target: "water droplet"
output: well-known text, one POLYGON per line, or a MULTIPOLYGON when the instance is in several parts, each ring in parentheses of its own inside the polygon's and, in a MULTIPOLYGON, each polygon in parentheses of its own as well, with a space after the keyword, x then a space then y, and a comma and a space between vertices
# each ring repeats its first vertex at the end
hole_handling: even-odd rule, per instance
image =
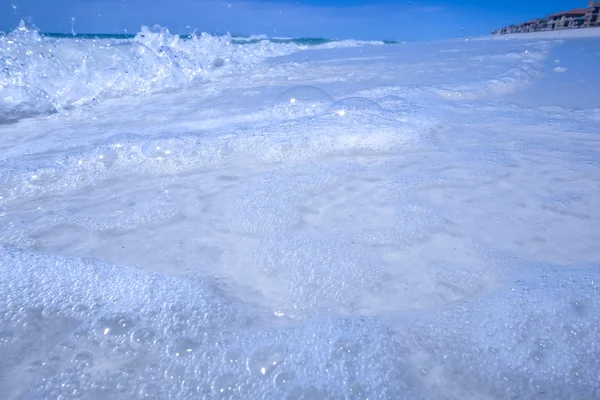
POLYGON ((51 184, 55 182, 59 179, 60 174, 57 168, 49 167, 41 168, 35 171, 29 178, 29 183, 35 186, 46 186, 51 184))
POLYGON ((243 359, 241 353, 238 352, 233 350, 231 350, 224 353, 224 363, 232 365, 236 365, 242 362, 243 359))
POLYGON ((358 384, 354 384, 350 389, 350 391, 352 395, 351 399, 368 399, 368 397, 365 388, 358 384))
POLYGON ((45 307, 42 312, 42 316, 45 318, 54 318, 58 316, 60 312, 59 306, 51 305, 46 307, 45 307))
POLYGON ((142 385, 139 391, 139 395, 144 399, 159 399, 160 397, 160 389, 157 385, 150 383, 142 385))
POLYGON ((583 317, 587 316, 589 313, 589 308, 584 300, 582 300, 576 299, 578 300, 573 300, 570 302, 572 310, 574 311, 575 315, 577 315, 583 317))
POLYGON ((134 325, 132 320, 126 316, 121 314, 115 314, 113 315, 103 316, 98 318, 95 322, 94 326, 94 330, 98 336, 103 337, 118 337, 126 335, 130 332, 134 325))
POLYGON ((344 360, 346 361, 342 361, 341 368, 342 372, 347 380, 354 380, 356 377, 356 369, 352 361, 344 360))
POLYGON ((190 317, 190 316, 188 313, 184 312, 178 312, 174 313, 172 318, 175 323, 185 323, 189 321, 190 317))
POLYGON ((139 135, 133 134, 125 133, 113 136, 104 141, 98 148, 96 158, 97 162, 103 164, 106 168, 110 168, 118 162, 129 162, 143 159, 140 152, 141 148, 141 144, 145 139, 139 135))
POLYGON ((86 351, 87 352, 81 352, 76 354, 73 358, 73 362, 79 366, 83 368, 88 368, 92 366, 93 366, 93 356, 91 353, 86 351))
POLYGON ((128 392, 131 388, 130 384, 127 382, 119 382, 116 384, 116 388, 119 392, 124 394, 128 392))
POLYGON ((7 330, 0 331, 0 344, 6 344, 14 340, 15 336, 14 332, 11 330, 5 329, 7 330))
POLYGON ((569 324, 563 324, 562 326, 565 333, 567 337, 567 340, 573 342, 573 341, 577 341, 583 339, 584 335, 584 332, 577 328, 569 324))
POLYGON ((213 392, 220 395, 225 395, 230 394, 234 391, 235 387, 235 379, 233 375, 229 374, 225 374, 218 377, 213 381, 212 388, 213 392))
POLYGON ((581 367, 577 366, 576 366, 572 368, 570 373, 571 381, 571 382, 575 383, 579 383, 583 378, 583 371, 581 367))
POLYGON ((360 352, 360 346, 356 343, 346 340, 339 339, 335 341, 331 346, 330 353, 330 357, 332 360, 336 360, 356 357, 360 352))
POLYGON ((137 350, 142 349, 146 349, 152 345, 156 339, 156 335, 155 331, 150 328, 143 327, 137 328, 133 330, 130 336, 130 343, 133 348, 137 350))
POLYGON ((167 352, 170 356, 175 357, 189 357, 196 353, 201 344, 189 338, 184 337, 182 338, 177 338, 167 345, 167 352))
POLYGON ((165 335, 172 337, 175 336, 181 336, 185 333, 186 327, 187 326, 182 323, 177 323, 167 326, 164 330, 165 335))
POLYGON ((511 374, 505 371, 502 371, 498 372, 496 377, 495 384, 496 388, 500 389, 504 388, 508 386, 512 380, 512 378, 511 374))
POLYGON ((161 373, 161 366, 157 363, 151 363, 147 365, 145 369, 145 374, 149 377, 153 377, 151 378, 158 377, 161 373))
POLYGON ((295 376, 293 372, 281 372, 276 375, 274 379, 274 383, 276 387, 286 387, 293 380, 295 376))
POLYGON ((66 350, 73 350, 76 348, 75 344, 69 341, 64 341, 66 342, 61 342, 59 345, 60 348, 66 350))
MULTIPOLYGON (((211 393, 211 385, 207 383, 203 383, 199 380, 195 378, 187 378, 187 376, 182 384, 182 388, 183 396, 181 396, 187 398, 189 397, 195 399, 199 395, 207 395, 211 393)), ((203 396, 199 398, 204 398, 203 396)))
POLYGON ((529 382, 529 386, 532 392, 541 394, 546 392, 541 381, 535 379, 531 379, 529 382))
POLYGON ((186 143, 181 138, 174 136, 159 136, 145 140, 141 146, 141 152, 143 156, 149 159, 159 161, 179 158, 185 153, 186 143))
POLYGON ((172 381, 176 381, 179 382, 184 380, 186 376, 186 370, 184 366, 176 365, 170 365, 165 371, 165 378, 166 378, 172 381))
POLYGON ((86 384, 90 382, 92 377, 92 376, 90 373, 86 372, 79 374, 79 379, 80 379, 82 383, 86 384))
POLYGON ((75 304, 72 308, 72 310, 75 314, 82 315, 88 312, 89 311, 89 307, 87 305, 83 304, 75 304))
POLYGON ((534 349, 536 350, 532 350, 529 355, 531 359, 537 363, 540 363, 544 361, 545 359, 545 354, 539 349, 534 349))
POLYGON ((279 350, 263 349, 263 350, 256 352, 247 359, 247 368, 250 373, 255 376, 265 376, 269 374, 279 365, 283 363, 284 359, 284 355, 283 351, 279 350))

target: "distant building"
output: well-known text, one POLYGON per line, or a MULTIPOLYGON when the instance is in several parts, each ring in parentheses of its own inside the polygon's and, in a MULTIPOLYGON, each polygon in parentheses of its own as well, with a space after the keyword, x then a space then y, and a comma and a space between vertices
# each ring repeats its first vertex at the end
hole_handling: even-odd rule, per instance
POLYGON ((502 28, 498 30, 493 32, 493 34, 503 34, 516 33, 518 28, 518 26, 514 25, 510 25, 510 26, 502 28))
POLYGON ((561 29, 565 29, 578 28, 583 26, 588 9, 584 8, 580 8, 567 11, 563 11, 558 13, 552 14, 548 16, 548 25, 550 30, 561 29))
POLYGON ((593 0, 589 0, 588 7, 584 22, 584 27, 596 27, 600 26, 600 3, 593 0))
POLYGON ((545 30, 547 27, 547 19, 545 18, 539 18, 524 23, 519 26, 518 31, 521 32, 534 32, 542 30, 545 30))
POLYGON ((546 18, 539 18, 517 25, 511 25, 492 32, 493 35, 526 32, 532 32, 567 29, 594 27, 600 27, 600 1, 593 0, 589 0, 587 8, 579 8, 567 11, 563 11, 550 15, 546 18))

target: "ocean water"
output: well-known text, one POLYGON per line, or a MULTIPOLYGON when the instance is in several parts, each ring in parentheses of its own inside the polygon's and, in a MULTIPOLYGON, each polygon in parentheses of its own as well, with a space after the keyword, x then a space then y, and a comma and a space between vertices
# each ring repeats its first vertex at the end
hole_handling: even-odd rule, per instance
POLYGON ((600 398, 600 246, 600 83, 596 78, 600 58, 598 29, 578 38, 482 38, 420 43, 393 43, 199 35, 183 38, 158 28, 144 28, 133 37, 44 35, 22 26, 0 38, 0 399, 591 399, 600 398))
MULTIPOLYGON (((232 44, 254 44, 262 42, 266 42, 284 44, 290 43, 302 46, 315 46, 339 42, 344 42, 344 47, 351 43, 364 45, 373 44, 397 44, 400 42, 391 40, 375 41, 351 41, 347 40, 343 41, 333 39, 321 38, 298 38, 270 37, 265 35, 241 36, 228 35, 226 38, 232 44)), ((74 33, 70 34, 66 33, 39 33, 43 37, 59 39, 95 39, 99 40, 104 39, 127 39, 131 40, 136 38, 137 34, 102 34, 74 33)), ((197 39, 197 35, 195 34, 176 35, 182 40, 192 40, 197 39)), ((161 27, 154 27, 153 30, 158 31, 165 30, 161 27)), ((223 35, 214 35, 218 37, 223 35)), ((336 46, 334 43, 332 46, 336 46)))

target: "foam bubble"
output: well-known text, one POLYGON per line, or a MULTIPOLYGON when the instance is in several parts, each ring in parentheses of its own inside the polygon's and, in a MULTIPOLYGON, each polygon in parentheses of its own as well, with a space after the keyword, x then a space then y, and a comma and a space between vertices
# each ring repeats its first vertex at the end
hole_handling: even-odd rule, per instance
POLYGON ((186 337, 181 337, 173 340, 167 345, 167 352, 170 356, 174 357, 178 357, 182 358, 194 356, 198 351, 201 347, 200 343, 196 341, 186 337))
MULTIPOLYGON (((351 378, 362 386, 381 385, 376 377, 391 367, 388 356, 382 357, 381 344, 390 342, 390 337, 377 321, 323 319, 294 327, 274 328, 248 321, 247 314, 258 316, 253 310, 232 308, 221 293, 213 291, 200 280, 193 283, 163 276, 147 274, 104 264, 52 257, 35 261, 28 253, 3 251, 0 264, 0 271, 7 280, 0 281, 0 288, 18 303, 48 306, 48 300, 58 307, 58 317, 34 319, 43 329, 29 331, 30 338, 42 346, 37 353, 41 363, 33 364, 25 358, 26 365, 31 365, 27 386, 44 398, 70 395, 79 390, 83 397, 100 394, 120 398, 157 398, 205 395, 223 397, 259 398, 277 393, 277 397, 298 394, 314 394, 313 384, 327 388, 330 395, 343 396, 347 389, 338 383, 351 378), (166 337, 161 331, 178 318, 176 314, 185 315, 189 326, 189 336, 166 337), (96 310, 71 315, 72 300, 96 310), (38 339, 47 333, 65 346, 55 348, 53 343, 38 339), (91 335, 72 335, 80 326, 94 328, 91 335), (37 292, 47 294, 47 300, 31 301, 37 292), (8 286, 6 282, 28 282, 35 282, 34 286, 22 284, 8 286), (341 349, 340 357, 330 354, 331 345, 336 349, 341 349), (64 324, 66 314, 75 321, 64 324), (207 332, 211 340, 199 340, 207 332), (91 305, 103 299, 99 308, 91 305), (137 310, 135 320, 128 316, 137 310), (49 325, 57 318, 59 325, 49 325), (364 341, 368 332, 370 340, 364 341)), ((11 307, 19 318, 6 326, 12 330, 23 321, 23 306, 0 300, 0 307, 11 307)), ((18 357, 3 357, 0 366, 11 369, 18 368, 22 360, 18 357)), ((16 395, 25 393, 23 387, 0 381, 5 389, 16 395)))
POLYGON ((600 332, 595 327, 596 319, 582 319, 570 308, 569 299, 573 295, 587 297, 596 291, 596 273, 589 269, 567 271, 546 266, 542 277, 531 277, 518 281, 499 291, 476 301, 463 301, 460 309, 448 310, 442 318, 437 314, 430 316, 436 323, 428 326, 428 318, 409 329, 413 339, 408 339, 414 349, 419 349, 430 355, 426 367, 430 374, 433 367, 440 379, 449 380, 458 377, 462 381, 461 390, 466 392, 477 391, 493 396, 512 396, 552 394, 562 398, 574 398, 580 396, 581 389, 593 397, 600 389, 589 371, 597 369, 597 359, 589 351, 591 344, 600 337, 600 332), (585 363, 587 372, 581 371, 582 380, 577 389, 571 385, 570 366, 585 363), (513 313, 516 308, 520 308, 520 313, 513 313), (449 350, 459 348, 460 352, 449 350))
POLYGON ((214 393, 220 397, 227 397, 231 395, 234 391, 236 387, 236 378, 231 374, 224 374, 219 376, 213 381, 212 385, 212 389, 214 393))
POLYGON ((76 354, 73 358, 73 363, 77 365, 78 367, 83 368, 91 368, 93 365, 94 361, 94 357, 92 353, 87 351, 83 351, 76 354))
POLYGON ((47 167, 38 167, 35 172, 31 173, 29 177, 28 183, 36 187, 42 187, 50 186, 55 183, 60 179, 60 169, 53 167, 49 166, 47 167))
POLYGON ((382 108, 392 110, 400 110, 406 108, 408 104, 406 100, 399 96, 392 95, 388 95, 381 98, 377 99, 377 102, 382 108))
MULTIPOLYGON (((175 136, 158 136, 144 141, 141 147, 141 154, 151 160, 155 162, 176 160, 176 162, 181 162, 186 159, 186 152, 189 148, 186 143, 182 138, 175 136)), ((198 155, 194 153, 195 158, 189 159, 192 163, 198 155)))
POLYGON ((147 349, 154 344, 157 336, 156 332, 151 328, 143 327, 139 327, 134 329, 131 333, 130 338, 130 342, 132 347, 137 350, 147 349))
POLYGON ((317 115, 322 113, 333 102, 333 98, 322 90, 311 86, 299 86, 287 90, 280 94, 276 99, 270 111, 275 118, 294 118, 317 115))
POLYGON ((332 104, 326 111, 329 114, 336 115, 340 117, 347 117, 352 118, 364 116, 370 114, 374 114, 381 113, 383 110, 379 104, 372 100, 361 97, 348 97, 332 104))
POLYGON ((144 138, 138 135, 129 133, 122 133, 110 137, 102 142, 99 146, 97 150, 96 160, 107 168, 111 168, 113 165, 121 163, 129 163, 141 160, 142 156, 141 149, 141 144, 144 143, 144 138))
POLYGON ((133 322, 126 315, 120 314, 113 315, 109 315, 98 318, 94 324, 94 330, 100 339, 126 336, 133 327, 133 322))
POLYGON ((285 358, 284 352, 280 349, 272 349, 268 348, 266 349, 262 349, 256 352, 249 357, 246 364, 249 372, 253 375, 259 377, 270 375, 278 366, 284 362, 285 358))
POLYGON ((285 388, 289 386, 292 382, 294 379, 294 373, 292 372, 285 372, 285 371, 277 374, 274 378, 274 383, 276 387, 281 388, 285 388))

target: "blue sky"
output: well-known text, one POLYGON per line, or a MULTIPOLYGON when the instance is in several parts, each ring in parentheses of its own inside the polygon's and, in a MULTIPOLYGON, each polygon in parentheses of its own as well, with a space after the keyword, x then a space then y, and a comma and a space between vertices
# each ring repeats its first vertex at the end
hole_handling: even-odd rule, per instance
POLYGON ((481 35, 508 24, 520 22, 560 10, 587 6, 587 0, 572 1, 562 0, 498 0, 494 1, 458 0, 406 1, 384 0, 225 0, 221 1, 211 0, 0 0, 0 30, 7 31, 15 27, 21 19, 30 18, 42 32, 71 32, 71 22, 73 17, 75 31, 79 33, 136 33, 142 25, 161 25, 176 33, 187 33, 193 30, 217 33, 250 34, 264 34, 283 37, 316 37, 370 39, 425 40, 481 35))

